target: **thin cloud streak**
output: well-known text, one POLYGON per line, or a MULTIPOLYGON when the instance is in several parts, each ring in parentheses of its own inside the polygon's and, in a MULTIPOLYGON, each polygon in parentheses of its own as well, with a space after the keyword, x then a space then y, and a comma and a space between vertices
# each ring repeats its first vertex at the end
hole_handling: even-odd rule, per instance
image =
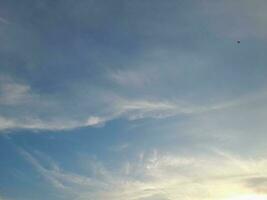
MULTIPOLYGON (((204 114, 220 112, 225 109, 234 108, 243 105, 249 104, 255 101, 261 100, 266 98, 266 93, 261 93, 256 95, 247 96, 243 98, 207 106, 197 105, 191 105, 187 103, 163 101, 125 99, 125 98, 111 96, 110 103, 102 109, 103 114, 96 116, 91 116, 86 119, 72 119, 71 116, 54 117, 50 120, 44 119, 37 117, 40 114, 32 112, 33 116, 21 117, 16 116, 12 117, 0 116, 0 130, 17 129, 48 130, 71 130, 77 128, 90 126, 99 127, 103 126, 107 122, 120 118, 124 118, 130 120, 135 120, 151 118, 159 119, 182 115, 189 116, 198 116, 204 114)), ((8 85, 3 83, 0 101, 5 107, 6 105, 16 107, 16 106, 25 105, 31 107, 31 105, 36 105, 40 111, 53 108, 57 104, 51 104, 52 106, 44 100, 40 103, 40 96, 31 91, 29 86, 22 86, 14 83, 8 85)))

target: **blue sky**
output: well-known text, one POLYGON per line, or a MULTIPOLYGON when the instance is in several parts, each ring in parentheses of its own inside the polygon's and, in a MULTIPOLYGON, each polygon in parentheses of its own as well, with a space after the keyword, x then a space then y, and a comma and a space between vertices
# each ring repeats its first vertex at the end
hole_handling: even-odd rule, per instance
POLYGON ((267 200, 267 150, 266 146, 267 90, 267 58, 264 54, 267 50, 267 2, 263 0, 226 0, 222 1, 204 0, 137 0, 133 1, 119 0, 106 1, 102 0, 0 0, 0 183, 0 200, 175 200, 179 199, 194 200, 267 200))

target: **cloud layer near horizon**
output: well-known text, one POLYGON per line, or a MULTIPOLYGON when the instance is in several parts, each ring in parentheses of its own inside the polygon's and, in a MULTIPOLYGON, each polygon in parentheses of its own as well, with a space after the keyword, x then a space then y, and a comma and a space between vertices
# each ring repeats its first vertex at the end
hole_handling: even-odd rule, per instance
MULTIPOLYGON (((232 196, 237 196, 241 193, 266 193, 266 173, 267 161, 264 159, 246 159, 217 150, 210 157, 202 156, 186 156, 186 157, 160 153, 156 150, 150 152, 137 155, 134 161, 124 161, 118 169, 110 171, 100 161, 90 158, 84 158, 78 162, 82 165, 88 166, 87 173, 91 170, 91 176, 72 173, 60 168, 54 161, 50 160, 44 165, 33 155, 21 149, 20 152, 22 155, 42 177, 45 181, 49 183, 68 199, 76 199, 80 200, 95 199, 112 199, 121 200, 126 199, 130 200, 157 199, 173 199, 186 198, 192 200, 221 199, 225 199, 232 196), (48 167, 43 166, 48 165, 48 167)), ((43 155, 38 152, 40 159, 44 159, 43 155)))

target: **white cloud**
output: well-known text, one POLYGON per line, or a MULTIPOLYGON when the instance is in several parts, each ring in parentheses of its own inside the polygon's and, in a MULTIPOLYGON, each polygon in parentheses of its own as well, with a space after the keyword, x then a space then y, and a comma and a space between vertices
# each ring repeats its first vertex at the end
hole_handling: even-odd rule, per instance
MULTIPOLYGON (((31 90, 30 86, 25 84, 19 83, 9 77, 1 77, 0 82, 1 82, 0 91, 0 105, 5 109, 9 109, 9 113, 1 113, 0 118, 0 130, 13 129, 53 130, 66 130, 79 127, 92 126, 99 126, 104 125, 105 122, 118 118, 126 118, 130 120, 149 118, 162 118, 174 115, 177 113, 177 105, 166 101, 136 100, 129 100, 126 98, 119 97, 112 95, 106 98, 109 100, 100 108, 94 112, 100 115, 94 115, 87 117, 90 112, 90 110, 75 111, 70 113, 65 113, 66 110, 64 102, 52 98, 48 96, 40 95, 31 90), (78 111, 80 115, 76 115, 78 111)), ((97 96, 97 97, 101 103, 103 96, 97 96)), ((181 110, 184 108, 180 108, 180 112, 189 112, 186 110, 181 110)))
POLYGON ((176 107, 177 108, 175 104, 169 102, 159 101, 136 100, 117 99, 114 106, 117 110, 116 112, 119 116, 128 118, 128 119, 132 120, 146 118, 162 118, 174 115, 176 111, 176 107))
MULTIPOLYGON (((113 120, 117 118, 125 118, 129 120, 135 120, 149 118, 165 118, 178 115, 190 115, 192 116, 212 112, 212 113, 242 104, 246 103, 247 100, 241 100, 226 102, 218 104, 206 106, 191 105, 187 103, 149 100, 130 100, 119 97, 112 97, 108 105, 98 111, 100 116, 94 115, 84 119, 74 119, 70 114, 66 116, 52 110, 56 105, 45 105, 42 103, 38 103, 37 98, 28 98, 32 101, 25 101, 23 107, 30 109, 34 106, 40 110, 35 113, 35 111, 25 112, 29 115, 25 117, 23 113, 17 113, 16 116, 10 116, 0 115, 0 130, 13 129, 22 129, 45 130, 67 130, 80 127, 93 126, 101 126, 105 124, 105 122, 113 120), (51 113, 56 115, 44 118, 39 116, 39 112, 48 111, 46 110, 51 110, 51 113)), ((19 105, 24 102, 22 100, 25 95, 12 95, 7 98, 13 98, 12 105, 19 105)), ((85 113, 81 113, 81 115, 85 115, 85 113)))
POLYGON ((15 127, 16 125, 16 124, 13 120, 9 119, 7 119, 3 117, 0 116, 0 130, 3 130, 15 127))
POLYGON ((9 77, 2 77, 4 76, 0 77, 0 105, 16 105, 26 103, 32 100, 33 97, 30 92, 31 89, 29 85, 21 83, 18 83, 13 80, 9 77))
POLYGON ((110 77, 112 81, 116 82, 118 84, 123 87, 135 87, 139 88, 140 87, 144 87, 149 84, 151 83, 151 77, 149 77, 149 75, 141 71, 127 70, 121 71, 123 70, 118 70, 118 71, 110 73, 110 77))
POLYGON ((77 94, 69 99, 64 96, 55 96, 39 94, 30 87, 32 86, 17 81, 9 77, 2 77, 0 79, 0 106, 1 110, 0 115, 0 130, 15 129, 50 130, 68 130, 81 127, 92 126, 97 127, 102 126, 107 122, 115 119, 122 118, 130 120, 137 120, 150 118, 159 119, 174 116, 199 116, 200 120, 204 120, 208 117, 207 113, 214 115, 212 120, 216 120, 221 112, 226 109, 226 114, 230 108, 237 108, 243 105, 248 105, 262 101, 267 96, 265 92, 261 92, 232 100, 207 105, 182 101, 174 98, 172 100, 163 98, 157 98, 147 97, 133 98, 117 95, 111 92, 107 93, 103 92, 92 93, 86 94, 84 91, 81 95, 77 94), (88 97, 90 102, 85 101, 88 97), (94 99, 89 99, 93 95, 94 99))
POLYGON ((94 116, 92 116, 88 118, 86 124, 85 122, 85 126, 98 126, 103 124, 106 120, 102 118, 94 116))
POLYGON ((73 129, 78 127, 87 126, 87 124, 84 124, 78 121, 64 120, 59 121, 59 120, 52 120, 47 121, 37 118, 24 117, 26 118, 24 119, 18 118, 12 117, 14 118, 8 118, 1 116, 0 117, 0 130, 17 129, 23 129, 42 130, 66 130, 73 129))

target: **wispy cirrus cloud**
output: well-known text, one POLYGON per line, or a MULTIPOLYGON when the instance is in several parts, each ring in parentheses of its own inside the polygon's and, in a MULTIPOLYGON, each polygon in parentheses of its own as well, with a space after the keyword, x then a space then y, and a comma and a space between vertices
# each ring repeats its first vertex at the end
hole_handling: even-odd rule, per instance
POLYGON ((30 86, 24 83, 19 83, 15 81, 11 78, 10 77, 0 76, 0 105, 8 105, 6 106, 12 105, 16 105, 30 102, 34 97, 33 96, 31 93, 31 89, 30 86))
POLYGON ((17 129, 46 130, 67 130, 89 126, 103 126, 106 122, 121 118, 132 120, 149 119, 147 118, 161 119, 173 116, 199 116, 202 121, 209 116, 208 113, 215 116, 213 120, 217 118, 216 113, 220 114, 224 109, 227 114, 229 108, 237 108, 244 105, 248 105, 257 101, 261 101, 267 96, 263 91, 256 94, 248 95, 244 97, 212 104, 195 103, 186 102, 175 99, 170 100, 163 98, 159 99, 155 98, 147 98, 142 96, 138 98, 131 98, 110 93, 105 94, 105 92, 95 94, 96 102, 87 104, 83 99, 89 98, 86 96, 81 97, 79 95, 71 97, 72 99, 65 100, 64 96, 59 98, 55 96, 51 96, 40 94, 33 90, 31 86, 25 83, 21 83, 9 77, 2 77, 0 88, 0 105, 2 109, 0 116, 0 130, 17 129), (67 103, 69 100, 74 102, 76 98, 82 99, 82 103, 79 105, 79 109, 76 110, 74 104, 67 103), (66 109, 70 106, 74 107, 71 109, 66 109), (84 109, 89 106, 92 108, 84 109), (93 108, 95 105, 96 109, 93 108))
POLYGON ((38 1, 1 0, 0 5, 0 156, 4 160, 0 167, 0 181, 2 198, 26 199, 77 200, 178 200, 224 200, 253 198, 266 199, 267 160, 266 155, 267 84, 266 55, 266 0, 183 1, 169 0, 140 1, 102 0, 78 1, 69 0, 59 1, 46 0, 38 1), (16 145, 24 148, 18 150, 21 157, 16 154, 16 145), (39 131, 46 134, 30 134, 39 131), (243 193, 251 196, 244 197, 243 193), (65 132, 68 134, 55 134, 65 132))
POLYGON ((135 70, 117 70, 116 72, 112 72, 109 74, 109 78, 116 83, 121 86, 128 87, 138 87, 136 88, 142 87, 146 87, 146 85, 151 84, 151 77, 148 77, 148 74, 141 71, 139 72, 135 70))
POLYGON ((194 200, 213 198, 221 199, 225 197, 230 197, 240 193, 250 192, 251 187, 255 193, 265 193, 262 189, 262 184, 257 184, 265 180, 267 162, 266 159, 246 159, 220 151, 208 156, 179 156, 166 153, 161 153, 155 150, 142 156, 138 156, 135 161, 127 161, 128 168, 125 172, 123 161, 120 169, 114 170, 107 170, 103 163, 96 160, 91 160, 89 170, 91 174, 90 176, 72 173, 60 168, 55 162, 51 160, 47 163, 49 167, 44 167, 36 156, 24 150, 20 150, 22 155, 43 177, 47 181, 57 188, 59 193, 65 194, 67 199, 76 198, 74 199, 85 200, 89 198, 104 199, 120 199, 139 200, 156 198, 161 199, 167 199, 188 198, 194 200))

